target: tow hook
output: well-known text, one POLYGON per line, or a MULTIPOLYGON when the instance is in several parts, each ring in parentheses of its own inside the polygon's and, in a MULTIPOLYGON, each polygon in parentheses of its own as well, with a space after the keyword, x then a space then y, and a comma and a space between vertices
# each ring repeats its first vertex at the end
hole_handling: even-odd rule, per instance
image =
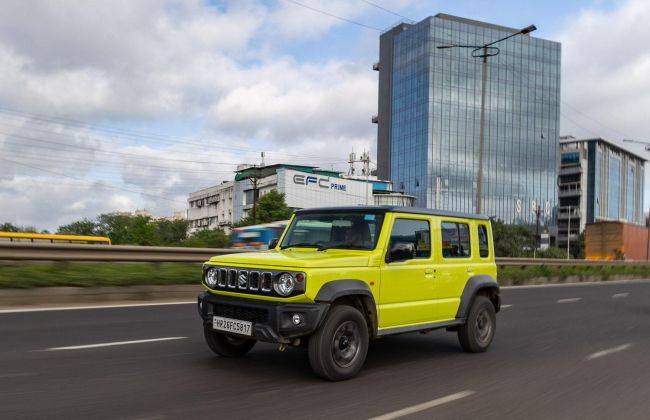
POLYGON ((278 349, 280 352, 284 352, 286 350, 287 346, 285 343, 281 343, 281 345, 280 343, 278 349))

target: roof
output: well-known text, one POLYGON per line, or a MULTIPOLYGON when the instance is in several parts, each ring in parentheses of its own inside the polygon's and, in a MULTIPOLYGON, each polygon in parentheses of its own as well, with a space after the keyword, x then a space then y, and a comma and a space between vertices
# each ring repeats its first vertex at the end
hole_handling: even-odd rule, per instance
POLYGON ((313 208, 297 210, 296 214, 322 213, 327 212, 362 212, 377 213, 396 212, 414 214, 431 215, 447 217, 452 217, 483 220, 488 220, 489 216, 466 213, 449 211, 443 210, 400 206, 386 205, 384 206, 350 206, 313 208))
POLYGON ((586 142, 601 142, 606 144, 612 148, 622 152, 633 156, 643 161, 644 162, 649 160, 645 157, 644 157, 637 153, 625 148, 618 144, 612 141, 601 138, 595 138, 577 139, 570 136, 565 137, 560 139, 560 144, 566 144, 586 142))
POLYGON ((481 27, 498 30, 506 32, 516 33, 520 31, 520 29, 511 28, 486 22, 474 20, 457 16, 447 14, 443 13, 438 13, 432 17, 443 19, 459 22, 481 27))
POLYGON ((313 166, 285 164, 272 164, 274 165, 260 166, 255 166, 236 171, 235 181, 238 181, 249 178, 262 178, 276 174, 279 169, 285 168, 308 173, 312 173, 325 176, 340 177, 340 172, 323 170, 313 166))

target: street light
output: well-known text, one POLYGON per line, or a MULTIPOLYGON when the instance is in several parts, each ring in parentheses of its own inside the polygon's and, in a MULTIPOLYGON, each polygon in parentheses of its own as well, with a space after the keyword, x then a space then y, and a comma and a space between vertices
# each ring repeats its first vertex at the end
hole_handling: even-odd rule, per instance
POLYGON ((499 48, 493 45, 518 35, 524 35, 534 31, 537 29, 535 25, 530 25, 517 32, 497 40, 480 46, 474 45, 460 45, 454 44, 437 46, 437 49, 466 48, 472 49, 471 54, 473 58, 482 58, 482 74, 481 97, 481 102, 479 142, 479 164, 477 180, 476 202, 477 200, 476 211, 477 215, 481 213, 482 184, 483 172, 484 136, 485 114, 485 98, 487 71, 487 61, 488 57, 497 56, 500 52, 499 48))

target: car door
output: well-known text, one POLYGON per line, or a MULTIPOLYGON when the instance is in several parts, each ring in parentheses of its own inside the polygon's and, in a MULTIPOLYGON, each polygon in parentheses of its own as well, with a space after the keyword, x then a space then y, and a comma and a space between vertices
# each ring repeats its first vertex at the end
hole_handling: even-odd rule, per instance
POLYGON ((379 328, 386 328, 430 322, 434 316, 433 308, 434 282, 435 277, 431 247, 431 218, 426 216, 405 215, 393 217, 390 236, 385 252, 388 253, 392 245, 398 242, 405 242, 415 244, 415 254, 413 258, 401 261, 391 261, 387 262, 385 257, 380 266, 381 274, 380 296, 378 308, 379 316, 379 328))
POLYGON ((439 253, 436 287, 434 291, 434 298, 436 302, 436 310, 444 320, 454 319, 460 303, 460 298, 467 280, 474 275, 475 263, 472 241, 472 232, 476 228, 471 220, 457 219, 441 219, 439 223, 439 238, 435 248, 439 253))

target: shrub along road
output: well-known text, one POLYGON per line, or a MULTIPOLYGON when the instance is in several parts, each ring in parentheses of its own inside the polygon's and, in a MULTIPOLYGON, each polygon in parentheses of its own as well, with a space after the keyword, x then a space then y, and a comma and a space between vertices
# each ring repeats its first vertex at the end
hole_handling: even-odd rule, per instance
POLYGON ((238 418, 369 418, 375 416, 425 418, 646 418, 650 408, 647 380, 650 374, 650 281, 569 286, 524 287, 503 289, 504 309, 499 313, 496 339, 487 354, 463 354, 453 333, 410 334, 377 340, 371 347, 365 368, 355 380, 332 384, 313 377, 304 350, 289 349, 282 354, 270 344, 258 344, 246 358, 234 360, 215 357, 204 343, 194 304, 12 313, 0 313, 0 418, 34 417, 61 418, 192 418, 203 417, 238 418))

